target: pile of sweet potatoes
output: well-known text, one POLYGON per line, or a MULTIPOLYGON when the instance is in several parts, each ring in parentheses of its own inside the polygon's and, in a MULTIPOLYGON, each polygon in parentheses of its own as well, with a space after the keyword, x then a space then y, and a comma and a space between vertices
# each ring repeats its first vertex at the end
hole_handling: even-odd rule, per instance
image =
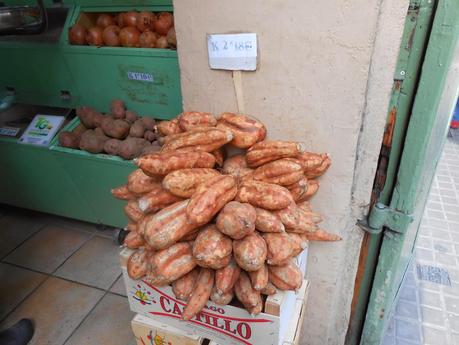
POLYGON ((304 277, 293 259, 303 251, 309 241, 338 241, 340 237, 320 229, 321 216, 311 210, 309 199, 317 192, 319 185, 318 179, 332 163, 328 155, 306 152, 303 143, 265 140, 266 128, 262 123, 248 116, 224 113, 217 120, 211 113, 185 112, 173 120, 160 122, 157 126, 162 151, 141 156, 133 161, 140 167, 128 176, 127 184, 111 190, 114 197, 128 201, 124 211, 129 219, 125 246, 136 250, 128 260, 128 273, 132 279, 143 279, 150 284, 161 286, 171 284, 176 297, 188 303, 181 318, 188 320, 195 316, 209 299, 218 304, 229 304, 235 295, 251 315, 259 314, 263 308, 263 295, 272 295, 278 290, 298 290, 304 277), (226 152, 234 152, 236 148, 240 153, 226 158, 226 152))
POLYGON ((59 142, 61 146, 71 148, 84 150, 93 153, 104 153, 112 155, 116 155, 128 160, 138 157, 142 154, 160 151, 160 146, 157 141, 156 124, 155 119, 148 117, 140 117, 134 112, 126 109, 123 101, 115 99, 110 103, 110 114, 103 115, 92 108, 83 106, 76 109, 76 113, 81 122, 73 131, 64 131, 59 134, 59 142))

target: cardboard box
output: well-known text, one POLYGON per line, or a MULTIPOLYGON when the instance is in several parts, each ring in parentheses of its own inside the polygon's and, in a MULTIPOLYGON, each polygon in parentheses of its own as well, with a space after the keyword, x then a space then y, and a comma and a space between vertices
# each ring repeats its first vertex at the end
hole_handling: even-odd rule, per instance
MULTIPOLYGON (((269 296, 267 304, 278 311, 278 315, 273 315, 266 313, 261 313, 253 318, 246 310, 238 306, 232 305, 221 306, 209 301, 200 313, 191 320, 186 322, 180 319, 186 303, 176 299, 170 287, 158 287, 150 285, 141 280, 132 280, 128 275, 126 269, 126 261, 132 251, 124 248, 121 253, 122 271, 131 310, 154 319, 185 332, 189 332, 214 341, 221 345, 259 344, 268 345, 277 345, 283 343, 286 330, 291 322, 297 301, 304 304, 304 298, 309 285, 308 281, 303 281, 302 287, 298 292, 288 291, 282 291, 273 296, 269 296)), ((305 258, 300 256, 297 261, 305 267, 305 258)))
POLYGON ((180 330, 161 322, 139 314, 137 314, 131 322, 131 326, 138 345, 201 345, 204 339, 194 334, 180 330))

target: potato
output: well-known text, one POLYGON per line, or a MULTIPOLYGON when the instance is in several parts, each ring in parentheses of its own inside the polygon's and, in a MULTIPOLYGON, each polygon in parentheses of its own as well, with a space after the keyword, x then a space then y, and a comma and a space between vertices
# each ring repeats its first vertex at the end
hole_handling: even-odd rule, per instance
POLYGON ((147 140, 151 142, 155 140, 156 139, 156 135, 153 131, 149 130, 146 130, 143 137, 147 140))
POLYGON ((132 112, 134 111, 127 110, 125 116, 125 121, 126 121, 131 124, 135 122, 139 118, 137 114, 138 113, 132 112))
POLYGON ((105 117, 102 122, 101 124, 101 128, 102 130, 107 136, 118 139, 123 139, 127 137, 129 133, 130 128, 129 124, 125 121, 124 120, 114 119, 110 117, 105 117))
POLYGON ((148 142, 142 138, 136 138, 130 137, 120 142, 119 148, 119 156, 127 160, 130 160, 137 157, 141 154, 144 147, 148 142))
POLYGON ((129 132, 129 136, 131 137, 144 138, 145 128, 141 120, 142 119, 139 119, 132 124, 130 129, 129 132))
POLYGON ((64 131, 59 134, 59 144, 63 147, 72 148, 76 149, 79 147, 80 137, 79 135, 73 133, 73 132, 64 131))
POLYGON ((141 117, 140 120, 145 128, 148 130, 153 131, 155 131, 156 123, 156 122, 153 118, 147 117, 141 117))
POLYGON ((126 108, 123 101, 118 99, 115 99, 114 101, 113 99, 110 105, 110 109, 111 113, 115 119, 124 119, 126 114, 126 108))
POLYGON ((99 126, 100 126, 102 119, 104 118, 102 114, 98 112, 94 109, 90 107, 83 106, 83 107, 76 108, 76 113, 81 122, 85 127, 89 129, 93 129, 99 126))
POLYGON ((161 150, 161 146, 156 142, 154 142, 150 145, 146 144, 145 145, 142 150, 141 155, 146 155, 152 153, 156 153, 160 151, 161 150))
POLYGON ((72 133, 78 136, 80 136, 88 129, 81 123, 71 131, 72 133))
POLYGON ((106 139, 100 135, 99 135, 93 130, 88 130, 82 134, 81 139, 79 145, 79 149, 87 151, 93 153, 98 153, 103 152, 106 139))
POLYGON ((122 141, 117 139, 110 139, 106 141, 105 142, 104 146, 104 150, 107 154, 114 155, 118 155, 119 153, 119 148, 122 141))

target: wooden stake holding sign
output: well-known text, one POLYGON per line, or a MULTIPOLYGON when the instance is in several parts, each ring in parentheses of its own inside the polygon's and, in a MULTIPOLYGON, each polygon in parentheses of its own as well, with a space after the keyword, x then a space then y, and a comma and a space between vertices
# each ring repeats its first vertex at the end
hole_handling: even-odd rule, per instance
POLYGON ((238 113, 245 113, 242 83, 242 71, 255 71, 257 67, 257 37, 255 33, 243 33, 241 34, 211 34, 207 36, 209 63, 211 69, 220 69, 232 71, 233 82, 237 101, 238 113))

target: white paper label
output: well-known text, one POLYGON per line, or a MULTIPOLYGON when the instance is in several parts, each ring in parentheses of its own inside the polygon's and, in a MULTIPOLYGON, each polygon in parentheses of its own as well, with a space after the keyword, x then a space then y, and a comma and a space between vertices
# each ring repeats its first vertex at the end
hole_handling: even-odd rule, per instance
POLYGON ((8 136, 15 137, 18 133, 20 130, 20 128, 6 127, 1 127, 0 130, 0 135, 4 136, 8 136))
POLYGON ((149 82, 153 82, 153 75, 148 73, 134 72, 127 72, 128 78, 128 79, 133 80, 149 82))
POLYGON ((255 33, 244 33, 242 34, 212 34, 207 36, 209 62, 211 69, 238 70, 252 71, 256 70, 257 64, 257 38, 255 33))

